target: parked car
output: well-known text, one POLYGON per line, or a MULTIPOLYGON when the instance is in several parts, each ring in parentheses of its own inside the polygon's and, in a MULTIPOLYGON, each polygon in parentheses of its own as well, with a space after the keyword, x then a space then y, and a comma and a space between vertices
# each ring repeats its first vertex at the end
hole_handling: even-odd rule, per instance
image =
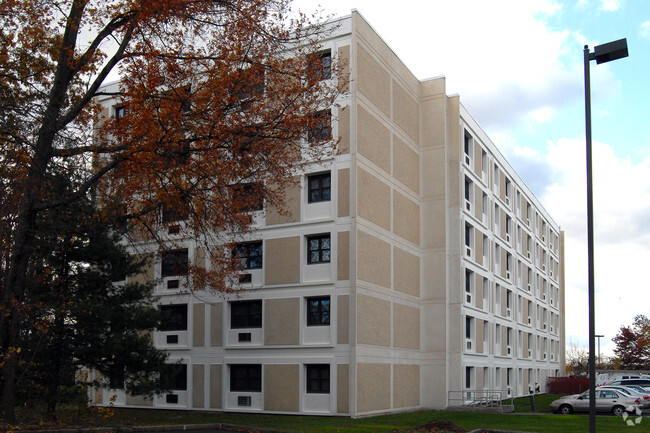
POLYGON ((618 373, 611 372, 607 373, 601 373, 596 376, 596 386, 601 386, 612 382, 617 380, 626 379, 650 379, 650 375, 646 374, 640 374, 622 373, 618 373))
POLYGON ((650 386, 650 379, 644 379, 638 378, 640 379, 622 379, 616 380, 606 384, 607 385, 621 385, 625 386, 630 385, 639 385, 645 387, 646 387, 650 386))
POLYGON ((644 409, 650 407, 650 393, 644 390, 642 392, 631 387, 635 385, 628 386, 616 385, 606 385, 598 388, 601 389, 613 389, 618 391, 626 395, 626 396, 640 399, 641 407, 644 409))
POLYGON ((642 393, 650 394, 650 385, 649 387, 645 387, 640 385, 633 385, 629 384, 624 386, 627 388, 634 389, 642 393))
MULTIPOLYGON (((640 399, 628 397, 618 391, 611 389, 602 389, 598 388, 596 391, 596 411, 603 413, 611 413, 617 416, 623 415, 626 411, 632 413, 641 408, 640 399)), ((552 402, 550 406, 551 410, 555 413, 566 414, 570 414, 574 412, 589 412, 589 391, 583 392, 585 393, 566 396, 552 402)))

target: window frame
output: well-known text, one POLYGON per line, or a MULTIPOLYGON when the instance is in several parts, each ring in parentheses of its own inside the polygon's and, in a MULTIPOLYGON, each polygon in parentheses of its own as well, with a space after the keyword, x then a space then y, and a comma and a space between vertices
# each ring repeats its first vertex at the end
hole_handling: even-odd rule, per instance
POLYGON ((263 240, 258 240, 256 241, 243 242, 235 244, 232 250, 232 256, 234 260, 240 260, 240 270, 248 270, 263 269, 263 240), (252 261, 254 264, 250 265, 252 261), (259 254, 255 253, 259 252, 259 254))
POLYGON ((264 199, 263 186, 258 182, 249 182, 247 183, 241 183, 232 186, 233 196, 233 203, 237 211, 244 213, 249 213, 261 211, 264 209, 264 199))
POLYGON ((306 388, 306 394, 331 394, 331 368, 330 364, 306 364, 305 378, 306 388))
POLYGON ((307 140, 309 144, 323 141, 328 141, 332 139, 332 129, 331 110, 329 109, 315 111, 311 116, 310 123, 307 133, 307 140))
POLYGON ((331 201, 332 184, 331 179, 332 181, 331 171, 321 173, 311 174, 307 176, 307 185, 308 203, 315 203, 331 201), (323 180, 327 180, 327 185, 324 185, 323 180), (313 197, 313 193, 317 193, 317 197, 313 197))
POLYGON ((159 309, 164 319, 166 315, 169 315, 171 320, 161 320, 161 326, 159 330, 164 332, 183 331, 188 331, 188 304, 183 303, 181 304, 173 304, 159 305, 159 309))
POLYGON ((326 264, 331 262, 331 253, 332 249, 331 238, 331 233, 326 233, 322 234, 311 235, 307 236, 307 265, 320 264, 326 264), (312 241, 318 241, 318 249, 312 249, 311 247, 312 241), (312 253, 315 252, 318 254, 318 259, 313 259, 312 253), (327 247, 323 246, 325 240, 327 240, 327 247))
POLYGON ((229 364, 229 388, 230 392, 262 392, 262 364, 229 364), (241 377, 236 377, 238 373, 243 373, 241 377))
POLYGON ((307 326, 313 327, 314 326, 330 326, 331 322, 331 298, 328 294, 327 296, 310 297, 306 298, 307 326), (312 310, 310 303, 317 302, 317 306, 315 310, 312 310), (324 305, 326 300, 326 306, 324 305))
POLYGON ((176 364, 171 367, 179 370, 175 371, 173 377, 169 377, 170 389, 173 391, 188 391, 188 368, 187 364, 180 363, 182 364, 176 364))
POLYGON ((168 250, 163 252, 161 256, 161 277, 187 276, 189 269, 189 252, 187 248, 182 248, 180 249, 168 250))
POLYGON ((263 320, 263 303, 261 299, 256 300, 250 300, 234 301, 230 302, 230 329, 253 329, 262 328, 263 320), (251 310, 259 308, 259 312, 251 310), (242 312, 236 311, 241 308, 242 312))

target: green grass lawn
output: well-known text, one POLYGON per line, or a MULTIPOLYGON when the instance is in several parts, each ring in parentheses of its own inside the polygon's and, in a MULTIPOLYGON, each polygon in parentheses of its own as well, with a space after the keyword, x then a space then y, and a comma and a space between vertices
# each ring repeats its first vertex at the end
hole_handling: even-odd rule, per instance
MULTIPOLYGON (((505 404, 513 403, 515 407, 515 414, 492 414, 467 412, 425 411, 381 416, 359 419, 352 419, 345 417, 326 417, 203 412, 132 409, 113 409, 109 417, 96 409, 91 409, 80 412, 78 408, 68 413, 61 413, 61 419, 58 425, 40 422, 42 428, 49 428, 74 425, 88 427, 121 427, 151 425, 227 424, 302 433, 360 433, 405 432, 434 420, 451 422, 468 431, 475 429, 487 429, 526 432, 557 433, 583 433, 588 431, 588 417, 584 415, 554 415, 549 412, 549 403, 559 396, 553 395, 540 395, 535 398, 536 413, 531 413, 530 401, 528 397, 505 402, 505 404)), ((597 418, 597 433, 646 432, 650 433, 650 419, 643 419, 639 425, 628 426, 623 418, 604 415, 597 418)), ((25 428, 39 424, 37 411, 31 408, 27 414, 20 412, 23 422, 21 427, 25 428)), ((0 424, 0 431, 9 430, 8 426, 0 424)))

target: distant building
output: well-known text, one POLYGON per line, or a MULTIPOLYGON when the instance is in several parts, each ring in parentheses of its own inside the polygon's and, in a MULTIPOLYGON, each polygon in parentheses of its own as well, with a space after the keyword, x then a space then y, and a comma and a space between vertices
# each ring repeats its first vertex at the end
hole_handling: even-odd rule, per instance
MULTIPOLYGON (((149 400, 128 396, 119 390, 95 391, 94 403, 107 405, 114 394, 116 406, 359 416, 379 413, 445 407, 493 391, 502 397, 526 395, 537 387, 544 391, 547 378, 564 372, 564 334, 563 233, 460 102, 459 96, 447 96, 444 77, 419 82, 358 12, 338 20, 339 28, 324 44, 324 55, 346 60, 351 87, 331 112, 332 133, 341 138, 339 156, 311 165, 302 176, 301 187, 287 191, 291 214, 252 211, 255 228, 250 241, 241 245, 246 292, 239 298, 230 300, 208 293, 178 295, 178 278, 169 262, 205 260, 205 253, 189 240, 170 257, 161 257, 145 275, 163 281, 156 289, 161 305, 178 319, 155 334, 155 343, 184 364, 173 392, 149 400)), ((100 100, 107 110, 116 110, 112 99, 100 100)))

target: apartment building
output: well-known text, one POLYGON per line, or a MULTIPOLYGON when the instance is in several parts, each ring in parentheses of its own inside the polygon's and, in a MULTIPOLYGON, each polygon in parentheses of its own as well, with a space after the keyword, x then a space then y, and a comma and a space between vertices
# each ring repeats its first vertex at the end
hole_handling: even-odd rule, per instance
MULTIPOLYGON (((544 391, 547 377, 564 372, 564 340, 563 233, 460 102, 460 96, 447 96, 444 77, 419 82, 357 11, 337 21, 338 28, 324 44, 323 56, 345 60, 350 87, 331 111, 332 135, 340 138, 339 155, 313 164, 302 175, 300 185, 286 192, 290 213, 282 214, 273 209, 252 209, 254 231, 236 249, 243 259, 242 294, 231 298, 200 290, 183 294, 173 264, 180 261, 205 262, 205 251, 191 241, 176 241, 183 247, 161 255, 142 277, 162 281, 155 289, 161 306, 176 319, 154 334, 155 344, 183 363, 172 392, 146 400, 112 388, 95 392, 92 397, 95 403, 122 406, 226 411, 361 416, 379 413, 448 407, 458 395, 472 399, 475 391, 497 391, 502 397, 526 395, 537 387, 544 391)), ((118 115, 110 99, 100 101, 112 115, 118 115)))

